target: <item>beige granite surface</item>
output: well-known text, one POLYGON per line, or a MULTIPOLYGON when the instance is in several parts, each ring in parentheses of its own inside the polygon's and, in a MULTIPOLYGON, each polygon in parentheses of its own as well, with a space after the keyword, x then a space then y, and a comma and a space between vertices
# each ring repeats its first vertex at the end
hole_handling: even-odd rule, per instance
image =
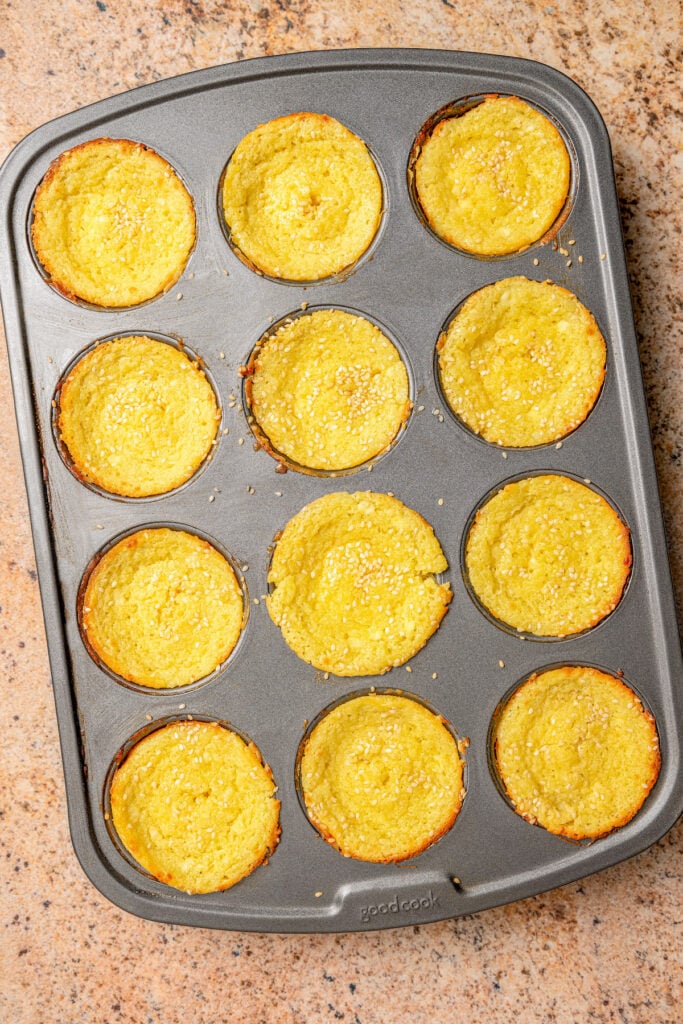
MULTIPOLYGON (((0 668, 3 690, 3 735, 0 783, 0 1020, 13 1024, 175 1024, 344 1021, 348 1024, 395 1024, 399 1022, 618 1022, 622 1024, 673 1024, 681 1018, 683 972, 681 962, 683 828, 680 822, 654 847, 624 864, 552 893, 468 918, 394 931, 334 936, 259 936, 162 925, 134 918, 110 905, 86 879, 75 859, 68 834, 63 779, 42 619, 4 348, 0 364, 3 499, 0 505, 0 668)), ((83 0, 53 3, 4 0, 0 5, 0 159, 33 127, 84 104, 176 73, 255 56, 300 50, 366 46, 421 46, 476 50, 535 58, 568 73, 593 96, 607 123, 613 147, 642 362, 677 595, 683 597, 683 370, 677 275, 680 283, 681 223, 677 72, 682 67, 677 3, 663 0, 505 3, 500 0, 392 0, 294 0, 222 2, 207 0, 150 0, 145 4, 83 0)))

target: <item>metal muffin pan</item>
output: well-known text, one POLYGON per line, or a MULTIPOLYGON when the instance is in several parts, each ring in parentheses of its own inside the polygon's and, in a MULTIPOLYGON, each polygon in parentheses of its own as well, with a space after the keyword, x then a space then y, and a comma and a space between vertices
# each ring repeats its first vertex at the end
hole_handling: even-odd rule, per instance
POLYGON ((72 838, 85 872, 107 897, 128 911, 156 920, 242 930, 293 932, 347 931, 423 923, 470 913, 535 894, 600 870, 648 847, 668 830, 680 814, 681 658, 629 293, 608 138, 603 122, 586 93, 559 72, 530 61, 478 54, 416 50, 362 50, 292 55, 237 63, 160 82, 79 110, 34 131, 6 160, 0 179, 3 214, 0 283, 62 747, 72 838), (439 630, 409 664, 382 677, 326 678, 290 651, 262 602, 273 537, 306 502, 335 490, 389 490, 431 522, 448 558, 453 600, 439 630), (281 801, 282 840, 269 863, 228 891, 191 897, 148 878, 121 855, 108 830, 103 810, 107 774, 118 751, 149 723, 181 714, 218 718, 252 738, 274 773, 281 801), (504 800, 490 771, 487 741, 491 717, 513 684, 558 661, 622 671, 656 716, 662 751, 660 781, 630 824, 591 845, 571 844, 523 821, 504 800), (420 857, 399 865, 368 864, 344 858, 317 836, 298 803, 294 766, 306 723, 341 697, 373 685, 415 693, 446 717, 460 737, 467 737, 467 795, 453 829, 420 857), (608 342, 608 365, 603 392, 589 418, 561 444, 515 451, 488 445, 461 428, 442 406, 433 351, 442 327, 458 304, 476 288, 517 273, 571 288, 594 314, 608 342), (416 406, 399 441, 371 469, 337 477, 275 472, 277 463, 255 447, 241 399, 240 367, 269 326, 305 303, 356 310, 385 325, 409 358, 416 406), (104 312, 68 301, 45 283, 31 254, 28 232, 32 195, 52 160, 67 148, 102 135, 143 141, 169 160, 194 196, 198 225, 197 244, 180 281, 170 292, 137 308, 104 312), (216 211, 217 188, 227 161, 239 140, 260 122, 305 109, 334 115, 367 142, 380 168, 386 189, 384 221, 374 251, 345 278, 308 286, 287 285, 257 276, 231 251, 216 211), (619 508, 632 532, 634 563, 628 590, 616 611, 597 627, 573 639, 539 642, 510 635, 484 616, 467 592, 461 564, 462 539, 471 513, 488 493, 512 477, 544 470, 590 479, 619 508), (243 566, 251 607, 243 640, 224 669, 189 691, 141 692, 119 684, 94 663, 81 640, 77 619, 77 594, 83 573, 99 550, 123 532, 154 523, 174 523, 213 539, 243 566), (63 462, 52 432, 52 396, 67 365, 95 339, 133 332, 180 338, 204 360, 223 402, 222 433, 210 463, 187 485, 161 499, 117 500, 81 485, 63 462), (572 147, 574 204, 556 239, 500 261, 471 258, 444 245, 421 223, 410 197, 407 172, 411 147, 425 122, 448 103, 495 92, 517 95, 542 109, 561 126, 572 147))

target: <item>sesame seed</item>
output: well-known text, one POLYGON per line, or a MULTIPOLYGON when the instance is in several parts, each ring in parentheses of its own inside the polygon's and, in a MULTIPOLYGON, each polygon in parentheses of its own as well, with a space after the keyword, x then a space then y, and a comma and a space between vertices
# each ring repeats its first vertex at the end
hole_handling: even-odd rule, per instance
POLYGON ((177 301, 179 301, 183 298, 183 294, 182 292, 178 292, 176 298, 177 301))
POLYGON ((437 679, 438 677, 437 673, 435 672, 433 673, 432 674, 432 679, 437 679))
POLYGON ((406 666, 406 672, 411 673, 413 672, 412 667, 408 666, 406 666))
POLYGON ((560 441, 555 445, 556 450, 562 448, 564 442, 560 441))
POLYGON ((579 255, 578 257, 578 261, 580 265, 581 264, 584 262, 584 258, 583 255, 579 255))
POLYGON ((184 710, 186 706, 186 704, 184 703, 182 703, 178 705, 178 709, 180 710, 184 710))
POLYGON ((219 358, 221 359, 225 359, 225 354, 222 350, 219 354, 219 358))
POLYGON ((444 502, 444 500, 441 496, 438 500, 437 504, 440 506, 443 506, 444 502))
POLYGON ((209 496, 208 501, 210 502, 214 502, 215 500, 215 494, 214 496, 213 494, 209 496))
POLYGON ((242 437, 238 439, 238 444, 239 446, 243 446, 244 444, 244 437, 243 439, 242 437))
POLYGON ((323 893, 322 891, 318 891, 314 894, 316 898, 318 898, 322 897, 323 893))
POLYGON ((604 251, 603 253, 601 253, 600 258, 603 262, 606 258, 606 254, 604 251))
POLYGON ((533 261, 534 266, 538 266, 540 261, 539 260, 538 258, 534 258, 533 261))
POLYGON ((499 662, 498 663, 500 668, 502 669, 505 667, 505 663, 503 660, 499 660, 499 662))

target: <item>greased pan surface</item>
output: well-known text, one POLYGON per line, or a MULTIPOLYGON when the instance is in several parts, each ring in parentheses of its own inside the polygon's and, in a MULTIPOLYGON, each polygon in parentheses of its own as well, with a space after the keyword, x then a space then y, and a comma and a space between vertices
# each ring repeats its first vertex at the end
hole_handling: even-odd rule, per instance
POLYGON ((681 658, 622 246, 609 144, 604 124, 589 98, 568 77, 535 62, 477 54, 413 50, 357 50, 260 59, 197 72, 106 100, 44 125, 21 143, 5 163, 0 181, 3 211, 0 284, 61 739, 72 837, 79 859, 94 884, 116 904, 143 917, 185 924, 259 931, 348 931, 433 921, 496 906, 577 879, 641 851, 660 837, 680 814, 681 658), (318 496, 341 489, 390 491, 430 521, 448 559, 453 600, 439 631, 405 667, 378 678, 325 678, 288 649, 262 602, 273 538, 302 506, 318 496), (105 822, 105 786, 112 761, 133 736, 165 719, 189 715, 226 721, 256 742, 280 787, 282 838, 269 863, 226 892, 188 896, 146 877, 121 854, 105 822), (535 670, 556 664, 587 664, 622 674, 655 715, 663 754, 660 780, 631 823, 591 845, 572 845, 520 819, 502 798, 490 770, 487 737, 494 710, 514 685, 535 670), (438 710, 468 742, 465 803, 451 831, 422 855, 401 865, 370 864, 344 858, 317 836, 302 811, 295 784, 296 757, 306 724, 339 699, 374 685, 411 692, 438 710), (434 345, 451 312, 477 287, 517 274, 556 282, 574 291, 596 317, 608 346, 605 386, 590 417, 559 446, 517 451, 495 448, 467 433, 446 410, 434 372, 434 345), (274 473, 276 462, 255 444, 244 413, 239 369, 264 331, 304 303, 359 311, 387 328, 411 367, 414 409, 400 441, 371 469, 337 477, 274 473), (28 229, 33 192, 53 159, 75 144, 102 136, 139 140, 170 160, 195 198, 198 240, 182 278, 168 293, 140 307, 115 312, 87 308, 61 297, 43 280, 30 251, 28 229), (346 279, 309 286, 283 284, 254 275, 229 249, 217 212, 219 182, 228 158, 241 138, 261 121, 306 109, 333 115, 367 142, 383 176, 386 209, 373 252, 346 279), (622 603, 596 629, 564 641, 520 640, 484 617, 468 593, 461 566, 462 539, 471 515, 485 495, 508 479, 549 470, 592 481, 614 504, 631 529, 635 564, 622 603), (176 524, 212 538, 242 566, 251 609, 245 635, 225 668, 202 686, 150 694, 121 685, 96 665, 83 645, 77 624, 77 597, 82 574, 97 552, 120 534, 155 523, 176 524), (190 483, 162 499, 117 500, 84 487, 64 465, 52 433, 52 401, 61 375, 77 354, 99 339, 130 332, 178 338, 203 359, 223 405, 222 433, 211 461, 190 483), (447 103, 488 93, 514 94, 537 106, 558 124, 571 148, 573 179, 571 209, 555 240, 498 261, 467 257, 442 244, 422 225, 411 202, 406 176, 411 147, 423 124, 447 103))

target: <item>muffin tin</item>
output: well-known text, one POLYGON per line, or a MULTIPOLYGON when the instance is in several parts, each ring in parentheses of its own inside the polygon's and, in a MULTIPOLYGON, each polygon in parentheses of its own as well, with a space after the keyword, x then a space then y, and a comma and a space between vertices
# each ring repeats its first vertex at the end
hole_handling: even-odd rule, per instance
POLYGON ((267 58, 210 69, 141 88, 67 115, 33 132, 7 159, 0 180, 3 209, 0 284, 61 739, 72 837, 79 859, 94 884, 117 905, 140 916, 177 923, 256 931, 333 932, 416 924, 472 913, 570 882, 643 850, 666 832, 680 814, 681 657, 635 336, 607 132, 590 98, 569 79, 544 65, 506 57, 422 50, 357 50, 267 58), (408 665, 380 678, 326 678, 289 650, 264 607, 272 539, 309 500, 334 490, 388 490, 431 522, 448 559, 453 601, 438 631, 408 665), (113 762, 133 737, 161 720, 188 715, 228 722, 256 742, 280 789, 282 838, 270 862, 228 891, 192 897, 150 879, 121 854, 105 820, 106 782, 113 762), (584 664, 624 674, 656 717, 662 752, 660 781, 630 824, 593 844, 571 844, 523 821, 503 799, 489 767, 488 735, 491 719, 504 694, 533 672, 555 663, 584 664), (421 856, 396 866, 345 859, 317 836, 299 805, 295 777, 297 752, 308 722, 328 706, 372 684, 413 693, 449 719, 459 737, 467 737, 465 803, 451 831, 421 856), (459 304, 476 288, 514 274, 554 281, 574 291, 596 318, 609 346, 604 388, 589 418, 560 445, 518 450, 497 448, 464 431, 444 409, 433 354, 442 327, 459 304), (165 157, 183 178, 195 201, 199 237, 183 276, 171 291, 135 309, 100 310, 70 301, 53 290, 36 268, 28 236, 32 195, 52 160, 67 148, 104 135, 144 142, 165 157), (239 369, 267 329, 303 304, 346 308, 384 324, 411 366, 414 409, 400 438, 382 458, 350 475, 279 473, 276 461, 256 443, 247 421, 239 369), (591 480, 619 509, 632 531, 633 574, 620 606, 599 626, 574 638, 543 643, 509 634, 483 615, 468 593, 462 567, 462 542, 471 514, 487 495, 513 477, 543 470, 591 480), (224 167, 239 140, 259 122, 302 109, 332 114, 367 142, 385 185, 385 215, 372 251, 349 275, 305 287, 256 276, 230 249, 216 208, 224 167), (162 522, 197 531, 233 554, 245 577, 251 610, 242 641, 223 669, 191 689, 153 692, 122 686, 93 662, 79 634, 77 608, 80 582, 92 558, 116 536, 162 522), (61 376, 77 355, 99 338, 144 332, 179 339, 202 358, 224 406, 219 442, 206 467, 187 484, 162 498, 118 500, 83 486, 64 464, 52 431, 52 405, 61 376), (412 145, 425 124, 448 105, 490 93, 518 95, 554 119, 571 145, 572 207, 555 235, 519 254, 495 260, 466 256, 441 242, 422 224, 411 199, 408 170, 412 145))

